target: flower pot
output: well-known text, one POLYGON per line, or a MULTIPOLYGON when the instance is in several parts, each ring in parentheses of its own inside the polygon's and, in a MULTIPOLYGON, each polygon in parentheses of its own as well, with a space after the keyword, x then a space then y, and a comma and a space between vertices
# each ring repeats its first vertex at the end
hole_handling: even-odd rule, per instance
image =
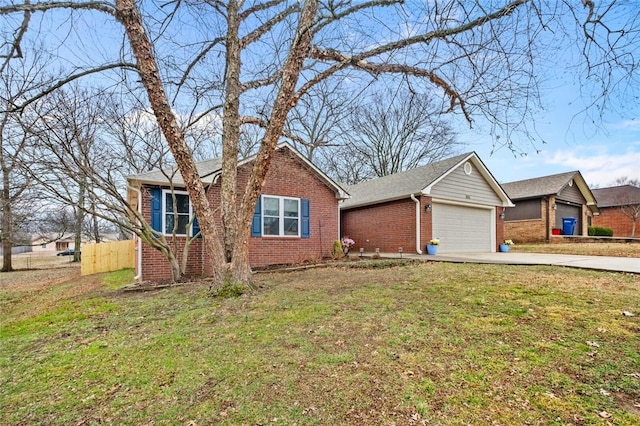
POLYGON ((500 252, 509 252, 510 246, 507 244, 500 244, 500 252))
POLYGON ((437 245, 433 245, 429 244, 425 247, 427 248, 427 253, 430 255, 435 255, 437 252, 438 247, 437 245))

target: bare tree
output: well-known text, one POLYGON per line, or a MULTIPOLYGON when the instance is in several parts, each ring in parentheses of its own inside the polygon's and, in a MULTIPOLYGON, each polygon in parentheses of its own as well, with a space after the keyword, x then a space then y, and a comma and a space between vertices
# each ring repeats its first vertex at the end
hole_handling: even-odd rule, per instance
MULTIPOLYGON (((365 103, 356 108, 348 120, 348 130, 344 137, 350 152, 355 153, 355 161, 361 162, 366 172, 362 179, 385 176, 414 168, 427 163, 440 160, 455 153, 459 145, 455 140, 455 133, 449 124, 443 118, 428 96, 398 90, 383 92, 378 91, 365 103)), ((351 160, 347 166, 353 165, 351 160)))
MULTIPOLYGON (((11 249, 16 242, 14 237, 18 230, 16 226, 20 203, 24 205, 27 194, 32 187, 32 182, 27 174, 28 164, 25 160, 27 151, 31 148, 28 129, 31 124, 29 114, 16 112, 13 107, 43 89, 49 83, 46 79, 46 74, 42 64, 44 60, 38 55, 33 55, 28 60, 19 56, 11 61, 3 61, 0 76, 0 170, 1 176, 0 197, 1 213, 2 219, 0 237, 2 244, 3 261, 0 271, 5 272, 13 270, 12 264, 11 249)), ((16 55, 19 50, 15 50, 16 55)))
MULTIPOLYGON (((159 143, 159 132, 153 129, 153 123, 140 119, 146 114, 138 112, 112 116, 113 111, 118 110, 122 104, 114 102, 113 98, 76 87, 72 90, 61 89, 42 99, 39 117, 30 130, 37 139, 38 146, 34 153, 30 170, 32 179, 36 181, 51 204, 58 204, 71 207, 73 211, 77 255, 80 248, 80 240, 89 228, 93 240, 100 242, 100 230, 99 221, 108 221, 136 235, 148 244, 162 252, 171 266, 173 281, 180 281, 186 270, 188 251, 191 243, 197 235, 192 235, 185 247, 178 247, 176 236, 178 221, 174 214, 173 239, 167 239, 164 234, 153 229, 144 219, 136 204, 132 205, 126 196, 126 175, 146 171, 156 167, 171 170, 172 161, 164 161, 168 154, 163 143, 159 143), (109 111, 107 115, 101 116, 100 111, 109 111)), ((174 172, 165 176, 170 183, 175 176, 174 172)))
MULTIPOLYGON (((524 129, 537 104, 546 60, 566 48, 581 47, 586 83, 581 87, 595 87, 591 80, 601 84, 592 91, 595 106, 607 106, 612 97, 622 100, 626 89, 632 97, 638 69, 636 36, 640 11, 633 3, 558 2, 547 0, 412 2, 377 0, 354 3, 347 1, 237 1, 145 3, 145 18, 133 0, 116 0, 110 2, 15 2, 0 7, 0 16, 8 17, 3 24, 14 29, 15 37, 5 44, 13 58, 23 51, 22 39, 32 14, 56 9, 98 11, 116 18, 127 35, 128 46, 114 55, 124 52, 125 60, 105 61, 65 73, 58 84, 95 72, 121 67, 135 69, 148 95, 149 102, 177 164, 198 217, 218 285, 227 280, 249 283, 248 247, 252 213, 289 112, 308 91, 321 82, 334 78, 364 81, 394 74, 406 76, 408 82, 422 81, 442 97, 444 110, 461 114, 471 123, 483 117, 508 136, 501 138, 508 147, 515 147, 510 135, 514 129, 524 129), (222 119, 222 229, 216 227, 214 206, 210 205, 174 108, 185 109, 195 122, 213 112, 222 119), (242 127, 248 124, 263 126, 261 143, 247 187, 238 191, 236 169, 242 127), (259 110, 266 119, 250 114, 259 110), (135 58, 135 67, 128 62, 128 57, 135 58)), ((91 54, 83 58, 90 63, 91 54)))
MULTIPOLYGON (((334 83, 330 85, 328 81, 322 81, 302 96, 295 108, 291 111, 286 127, 286 133, 292 140, 293 145, 309 160, 316 163, 321 160, 316 153, 341 145, 343 141, 343 136, 346 131, 346 124, 356 102, 353 95, 341 89, 339 83, 334 83)), ((329 149, 332 153, 336 151, 329 149)))

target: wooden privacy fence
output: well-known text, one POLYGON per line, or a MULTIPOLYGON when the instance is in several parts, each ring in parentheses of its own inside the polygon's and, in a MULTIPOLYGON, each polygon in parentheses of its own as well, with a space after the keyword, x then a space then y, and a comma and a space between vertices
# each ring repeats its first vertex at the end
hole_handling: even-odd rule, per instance
POLYGON ((81 275, 87 275, 118 270, 126 268, 135 268, 135 244, 134 240, 125 240, 103 243, 82 245, 81 264, 81 275))

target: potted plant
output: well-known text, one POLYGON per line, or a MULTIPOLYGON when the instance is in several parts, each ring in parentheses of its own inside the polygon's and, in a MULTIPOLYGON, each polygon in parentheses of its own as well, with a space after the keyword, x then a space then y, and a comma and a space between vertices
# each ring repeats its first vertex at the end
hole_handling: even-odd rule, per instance
POLYGON ((434 255, 437 253, 437 249, 440 243, 439 239, 435 238, 429 241, 429 243, 426 248, 429 255, 434 255))
POLYGON ((344 256, 347 256, 350 249, 355 243, 355 241, 349 237, 343 237, 341 241, 341 242, 342 249, 344 256))
POLYGON ((500 252, 509 252, 510 246, 514 244, 512 240, 508 239, 507 239, 502 243, 500 245, 500 252))

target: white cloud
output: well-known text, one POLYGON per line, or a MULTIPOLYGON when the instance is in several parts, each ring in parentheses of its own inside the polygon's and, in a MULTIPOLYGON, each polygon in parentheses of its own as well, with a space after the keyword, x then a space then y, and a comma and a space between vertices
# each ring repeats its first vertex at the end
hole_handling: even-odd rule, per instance
POLYGON ((589 185, 597 185, 601 187, 605 187, 611 185, 616 178, 625 177, 632 179, 640 179, 640 152, 630 147, 626 152, 614 153, 610 153, 608 148, 604 146, 592 146, 577 147, 570 152, 559 150, 552 153, 548 152, 543 154, 543 162, 548 165, 563 166, 567 171, 574 170, 579 170, 589 185))

